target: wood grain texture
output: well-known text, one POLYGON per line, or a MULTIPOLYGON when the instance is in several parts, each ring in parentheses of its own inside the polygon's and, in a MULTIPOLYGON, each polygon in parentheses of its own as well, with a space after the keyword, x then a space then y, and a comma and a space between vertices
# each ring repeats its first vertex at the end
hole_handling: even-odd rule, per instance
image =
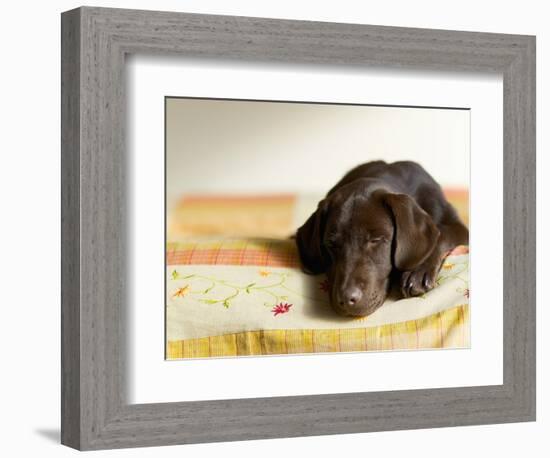
POLYGON ((61 35, 61 86, 62 98, 61 102, 62 120, 61 143, 61 236, 62 240, 61 247, 62 266, 61 277, 62 324, 61 329, 61 409, 62 413, 61 434, 62 443, 79 449, 80 443, 80 335, 79 331, 80 315, 80 280, 79 276, 80 262, 79 240, 80 228, 79 197, 80 168, 79 163, 80 153, 80 75, 79 66, 80 58, 79 15, 78 11, 72 11, 63 16, 61 35))
POLYGON ((535 410, 535 38, 526 36, 250 18, 95 8, 84 8, 65 13, 62 17, 62 247, 62 443, 78 449, 97 449, 436 427, 534 420, 535 410), (167 54, 205 58, 253 60, 294 65, 384 66, 455 71, 465 70, 503 73, 504 83, 504 385, 490 386, 175 403, 130 405, 125 397, 126 375, 125 361, 126 310, 131 306, 126 287, 131 253, 126 249, 128 152, 125 147, 125 100, 124 56, 130 53, 167 54))

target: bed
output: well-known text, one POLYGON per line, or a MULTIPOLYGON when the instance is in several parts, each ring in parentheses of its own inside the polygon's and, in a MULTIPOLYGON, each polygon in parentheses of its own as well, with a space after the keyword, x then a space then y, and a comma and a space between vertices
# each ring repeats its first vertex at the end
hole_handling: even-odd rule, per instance
MULTIPOLYGON (((397 300, 390 299, 373 314, 365 318, 347 318, 336 315, 329 305, 327 280, 324 275, 312 276, 302 273, 295 244, 290 236, 315 208, 320 196, 287 194, 283 195, 245 196, 185 195, 174 204, 167 222, 166 271, 166 359, 177 359, 284 354, 453 348, 466 348, 470 346, 469 293, 469 251, 467 246, 456 247, 445 259, 434 289, 421 297, 397 300)), ((459 212, 464 222, 468 224, 468 194, 466 190, 448 189, 445 194, 459 212)))

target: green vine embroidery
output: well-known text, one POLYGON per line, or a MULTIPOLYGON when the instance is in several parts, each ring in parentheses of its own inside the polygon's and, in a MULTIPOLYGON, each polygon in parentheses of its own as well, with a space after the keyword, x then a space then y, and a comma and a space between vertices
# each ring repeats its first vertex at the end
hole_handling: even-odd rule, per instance
MULTIPOLYGON (((228 310, 235 299, 242 295, 252 295, 263 297, 263 306, 268 307, 275 307, 287 301, 292 297, 322 303, 328 306, 328 285, 326 279, 320 283, 320 290, 324 292, 318 297, 311 297, 294 290, 288 286, 288 279, 292 274, 288 272, 277 272, 266 270, 259 270, 258 274, 262 279, 269 277, 275 279, 267 284, 256 281, 243 285, 211 276, 195 274, 181 275, 175 268, 170 275, 170 279, 176 285, 171 296, 174 299, 190 296, 198 296, 197 301, 210 305, 221 305, 228 310)), ((436 280, 437 287, 453 279, 461 281, 464 285, 455 290, 467 298, 469 298, 469 286, 468 280, 461 277, 468 269, 468 259, 461 261, 446 261, 443 265, 436 280)), ((426 299, 428 292, 418 298, 426 299)))
MULTIPOLYGON (((460 281, 464 284, 464 288, 457 288, 456 291, 462 294, 467 298, 469 298, 469 286, 468 281, 461 277, 462 274, 468 270, 469 264, 468 259, 463 261, 445 261, 440 270, 436 279, 436 288, 451 280, 455 279, 460 281)), ((427 299, 427 295, 431 292, 429 291, 417 297, 421 299, 427 299)))
POLYGON ((170 276, 172 280, 178 284, 172 297, 183 297, 188 295, 201 296, 209 295, 214 289, 217 294, 215 297, 204 297, 196 299, 200 302, 211 305, 220 304, 225 308, 230 308, 233 300, 243 294, 263 296, 264 300, 263 305, 266 307, 273 307, 285 301, 289 300, 289 296, 296 296, 309 300, 328 302, 328 298, 312 298, 294 290, 288 286, 287 281, 291 274, 287 272, 274 272, 262 270, 258 272, 261 277, 275 277, 274 281, 264 285, 254 282, 243 285, 233 283, 233 282, 206 275, 193 274, 182 276, 177 270, 173 270, 170 276), (205 282, 209 285, 205 288, 193 289, 190 288, 192 281, 205 282), (229 292, 220 296, 219 289, 223 288, 229 292))

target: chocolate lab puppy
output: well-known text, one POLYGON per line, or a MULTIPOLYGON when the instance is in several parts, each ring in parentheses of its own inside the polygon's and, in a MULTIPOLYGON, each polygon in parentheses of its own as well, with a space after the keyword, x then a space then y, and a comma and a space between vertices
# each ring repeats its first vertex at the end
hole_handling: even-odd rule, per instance
POLYGON ((311 274, 327 273, 330 286, 331 305, 339 314, 350 316, 368 316, 383 304, 393 285, 404 298, 421 295, 433 288, 445 254, 457 245, 468 244, 469 231, 460 220, 455 210, 446 200, 439 185, 419 164, 407 161, 390 163, 375 161, 358 166, 349 172, 333 187, 319 204, 317 209, 297 231, 296 240, 304 271, 311 274))

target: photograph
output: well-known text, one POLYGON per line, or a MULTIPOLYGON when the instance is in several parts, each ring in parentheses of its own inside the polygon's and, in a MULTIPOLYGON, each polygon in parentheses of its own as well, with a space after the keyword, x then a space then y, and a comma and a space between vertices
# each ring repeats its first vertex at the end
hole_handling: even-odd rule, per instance
POLYGON ((470 348, 469 227, 470 147, 470 109, 463 107, 404 106, 282 100, 254 100, 203 98, 174 95, 165 97, 165 360, 227 357, 470 348))

